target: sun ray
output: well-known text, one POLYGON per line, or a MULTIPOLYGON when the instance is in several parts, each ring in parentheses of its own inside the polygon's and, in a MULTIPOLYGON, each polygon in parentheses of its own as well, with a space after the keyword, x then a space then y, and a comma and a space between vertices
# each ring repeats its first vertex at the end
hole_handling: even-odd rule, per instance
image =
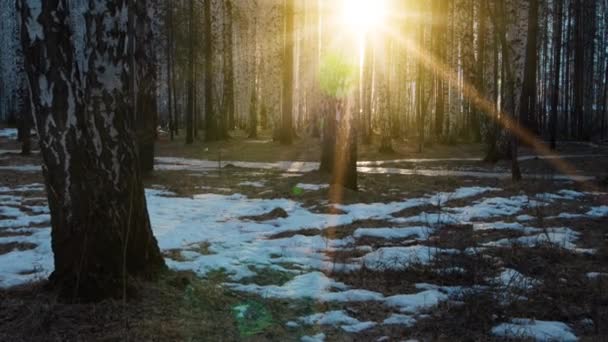
MULTIPOLYGON (((525 144, 532 147, 535 151, 541 155, 551 157, 546 159, 551 163, 561 172, 576 179, 577 169, 565 160, 560 158, 548 145, 523 126, 508 113, 502 111, 496 107, 494 102, 485 98, 473 85, 463 82, 458 73, 452 70, 445 64, 439 61, 430 52, 423 49, 410 38, 405 38, 391 30, 385 29, 384 33, 387 33, 429 71, 434 73, 446 80, 451 87, 456 87, 471 104, 480 109, 487 116, 499 124, 525 144)), ((586 188, 597 192, 597 187, 589 182, 580 180, 579 182, 586 188)))

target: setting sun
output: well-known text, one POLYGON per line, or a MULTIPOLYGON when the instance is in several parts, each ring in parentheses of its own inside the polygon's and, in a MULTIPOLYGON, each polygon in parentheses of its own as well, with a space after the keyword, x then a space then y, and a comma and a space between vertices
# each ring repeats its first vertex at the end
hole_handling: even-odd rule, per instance
POLYGON ((342 21, 345 27, 350 31, 356 34, 365 34, 378 28, 387 17, 386 1, 379 0, 375 1, 371 0, 343 0, 342 15, 342 21))

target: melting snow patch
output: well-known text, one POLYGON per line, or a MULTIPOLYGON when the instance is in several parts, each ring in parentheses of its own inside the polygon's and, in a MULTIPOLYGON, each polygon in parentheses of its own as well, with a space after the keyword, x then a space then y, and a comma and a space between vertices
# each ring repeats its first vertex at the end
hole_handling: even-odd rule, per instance
POLYGON ((32 183, 34 184, 24 185, 18 186, 14 188, 4 187, 0 187, 0 193, 13 192, 28 192, 43 191, 45 190, 44 185, 37 183, 32 183))
POLYGON ((477 231, 494 230, 511 230, 520 231, 526 233, 533 233, 541 231, 537 228, 526 227, 521 224, 517 222, 511 223, 506 223, 503 221, 497 221, 499 222, 487 223, 477 223, 473 224, 473 229, 477 231))
POLYGON ((586 274, 587 278, 592 279, 597 279, 601 277, 604 278, 604 277, 608 277, 608 273, 592 272, 590 272, 586 274))
POLYGON ((441 249, 416 245, 417 246, 405 247, 388 247, 380 248, 360 258, 362 264, 371 269, 376 270, 403 270, 414 264, 428 264, 438 253, 450 253, 454 250, 441 249))
POLYGON ((386 305, 397 308, 402 312, 407 313, 415 313, 425 309, 431 308, 448 299, 447 295, 437 290, 432 289, 413 294, 397 295, 386 298, 386 305))
POLYGON ((503 287, 508 288, 515 288, 523 290, 531 289, 540 282, 535 279, 527 277, 513 269, 504 269, 499 276, 489 281, 503 287))
POLYGON ((520 215, 516 217, 516 220, 520 222, 524 222, 531 221, 535 219, 535 217, 528 215, 520 215))
POLYGON ((497 197, 484 199, 475 203, 471 206, 459 208, 449 208, 453 215, 456 215, 460 221, 470 221, 473 219, 482 219, 500 216, 510 216, 516 214, 525 208, 532 207, 537 207, 542 205, 544 203, 529 199, 526 195, 507 198, 497 197))
POLYGON ((295 187, 303 190, 312 191, 317 191, 323 189, 329 188, 329 185, 327 184, 308 184, 300 183, 295 186, 295 187))
POLYGON ((35 249, 21 251, 17 250, 4 254, 0 255, 0 288, 14 286, 30 282, 48 277, 54 269, 51 246, 50 228, 37 228, 35 229, 24 229, 20 231, 33 233, 28 236, 17 236, 4 238, 0 238, 0 243, 30 243, 36 245, 35 249))
POLYGON ((11 128, 2 128, 4 129, 0 129, 0 137, 7 138, 16 138, 18 134, 18 133, 17 129, 11 128))
POLYGON ((0 170, 8 171, 27 172, 37 172, 42 171, 42 167, 39 165, 9 165, 7 166, 0 166, 0 170))
POLYGON ((532 208, 547 205, 545 203, 533 200, 524 195, 507 198, 496 197, 480 200, 469 206, 456 208, 448 207, 441 212, 437 213, 427 213, 425 212, 413 217, 392 219, 392 221, 398 223, 415 223, 440 224, 466 224, 471 222, 476 219, 486 219, 494 217, 511 216, 517 214, 526 208, 532 208))
POLYGON ((345 331, 353 333, 359 332, 375 326, 375 322, 361 322, 358 320, 349 316, 343 311, 331 311, 323 313, 319 313, 300 318, 300 321, 307 325, 324 325, 339 326, 345 331))
POLYGON ((302 342, 324 342, 326 337, 327 336, 323 333, 320 333, 313 336, 304 336, 299 340, 302 342))
POLYGON ((227 285, 235 290, 245 292, 255 293, 267 298, 296 299, 306 298, 319 299, 325 294, 329 293, 333 289, 345 289, 346 285, 337 282, 329 278, 320 272, 312 272, 297 276, 292 280, 281 286, 274 285, 264 286, 253 284, 246 285, 233 283, 227 285))
POLYGON ((560 190, 557 194, 549 193, 543 193, 535 195, 536 198, 546 201, 552 202, 556 200, 576 200, 582 197, 586 197, 586 194, 581 192, 570 190, 560 190))
POLYGON ((583 217, 586 216, 581 214, 565 213, 560 213, 560 214, 556 216, 548 217, 548 219, 574 219, 583 217))
POLYGON ((354 232, 353 236, 358 239, 364 237, 370 237, 388 239, 404 239, 412 237, 415 237, 419 239, 427 239, 433 230, 429 227, 407 227, 405 228, 359 228, 354 232))
POLYGON ((493 247, 506 247, 514 245, 520 245, 529 247, 533 247, 545 244, 551 244, 570 250, 575 250, 577 249, 574 243, 577 240, 580 233, 574 231, 568 228, 562 228, 550 228, 546 229, 540 234, 529 236, 525 236, 513 239, 504 239, 484 244, 484 246, 493 247))
POLYGON ((601 206, 599 207, 592 207, 590 211, 585 214, 588 216, 600 218, 598 217, 604 217, 608 216, 608 206, 601 206))
POLYGON ((441 192, 434 195, 429 198, 430 205, 431 204, 440 206, 451 200, 461 199, 465 198, 472 197, 488 192, 493 191, 498 191, 502 190, 498 188, 484 187, 464 187, 458 189, 453 192, 445 193, 447 192, 441 192))
POLYGON ((295 178, 303 176, 303 174, 297 173, 283 173, 279 175, 284 178, 295 178))
MULTIPOLYGON (((220 165, 217 161, 168 157, 159 157, 155 158, 155 170, 172 170, 176 171, 180 170, 187 171, 205 171, 217 169, 220 165)), ((254 162, 232 161, 223 161, 221 165, 231 165, 242 168, 261 169, 277 169, 289 172, 309 172, 318 169, 320 163, 312 162, 280 161, 281 162, 254 162)))
POLYGON ((242 186, 255 187, 260 188, 265 187, 265 183, 263 182, 257 182, 248 181, 239 183, 238 182, 238 186, 242 186))
POLYGON ((549 321, 542 321, 527 319, 516 318, 511 320, 511 323, 503 323, 493 328, 492 329, 492 334, 496 336, 507 338, 526 338, 533 339, 540 342, 558 341, 569 342, 578 340, 569 326, 561 322, 549 321))
POLYGON ((232 283, 226 284, 234 290, 243 292, 254 293, 266 298, 295 299, 312 299, 323 302, 351 302, 380 301, 384 299, 382 294, 366 290, 350 289, 343 283, 337 282, 320 272, 313 272, 297 276, 292 280, 280 286, 275 285, 263 286, 252 284, 245 285, 236 283, 232 283))
POLYGON ((393 314, 383 321, 383 324, 388 325, 403 325, 407 327, 411 327, 412 326, 416 323, 416 319, 413 316, 400 314, 393 314))
POLYGON ((365 330, 369 329, 375 326, 376 324, 377 323, 367 321, 369 322, 362 322, 357 324, 349 325, 345 325, 341 326, 342 329, 347 332, 354 333, 358 333, 365 330))

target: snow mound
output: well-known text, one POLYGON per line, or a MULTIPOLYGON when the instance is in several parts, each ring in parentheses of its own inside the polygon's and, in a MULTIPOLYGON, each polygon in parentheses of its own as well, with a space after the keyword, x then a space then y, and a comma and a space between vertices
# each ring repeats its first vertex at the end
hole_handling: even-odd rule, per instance
POLYGON ((327 184, 310 184, 298 183, 295 187, 303 190, 312 191, 317 191, 323 189, 329 188, 329 185, 327 184))
POLYGON ((560 341, 564 342, 577 341, 578 339, 574 334, 571 328, 567 325, 561 322, 549 321, 542 321, 527 319, 515 318, 517 319, 512 319, 510 323, 503 323, 491 329, 493 335, 506 338, 528 338, 540 342, 560 341))
POLYGON ((360 260, 365 267, 375 270, 404 270, 414 264, 429 264, 439 253, 450 253, 454 250, 441 249, 432 247, 416 245, 417 246, 403 247, 383 247, 365 255, 360 260))
POLYGON ((449 296, 437 290, 430 289, 428 290, 413 294, 397 295, 386 298, 386 304, 391 307, 395 307, 404 313, 415 313, 425 309, 429 309, 448 299, 449 296))
POLYGON ((390 228, 359 228, 354 232, 353 237, 358 239, 365 237, 381 238, 389 240, 398 239, 403 239, 415 237, 419 239, 427 239, 433 230, 429 227, 423 227, 390 228))
POLYGON ((340 326, 345 332, 356 333, 371 328, 377 324, 373 322, 361 322, 358 320, 349 316, 343 311, 331 311, 323 313, 319 313, 300 318, 300 321, 307 325, 323 325, 340 326))

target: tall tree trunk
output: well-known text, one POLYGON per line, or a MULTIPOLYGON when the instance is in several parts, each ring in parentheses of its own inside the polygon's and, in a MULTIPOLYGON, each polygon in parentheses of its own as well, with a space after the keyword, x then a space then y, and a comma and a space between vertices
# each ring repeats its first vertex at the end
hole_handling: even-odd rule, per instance
POLYGON ((564 119, 563 117, 564 125, 564 132, 567 138, 571 138, 572 134, 571 125, 572 127, 572 114, 570 109, 571 105, 571 56, 571 45, 573 30, 572 24, 573 14, 572 16, 573 1, 569 1, 566 29, 567 29, 564 52, 564 65, 565 69, 564 76, 564 119))
MULTIPOLYGON (((439 63, 445 63, 446 53, 446 43, 445 39, 447 31, 447 17, 448 13, 447 8, 448 5, 445 0, 435 0, 435 13, 436 15, 434 19, 434 33, 432 36, 436 51, 436 57, 439 63)), ((436 91, 435 113, 435 135, 438 139, 442 139, 444 131, 443 129, 445 118, 445 94, 444 75, 441 75, 439 70, 434 74, 436 91)))
POLYGON ((214 110, 213 81, 213 43, 212 24, 211 1, 207 0, 203 2, 204 6, 203 34, 205 38, 205 44, 203 49, 204 59, 204 81, 205 125, 205 141, 216 141, 222 138, 222 134, 220 130, 218 119, 214 110))
MULTIPOLYGON (((484 161, 493 163, 498 161, 501 156, 498 147, 498 140, 500 131, 499 118, 489 118, 486 139, 487 149, 484 161)), ((495 28, 493 35, 492 44, 493 64, 492 62, 493 72, 492 88, 493 92, 493 101, 495 113, 500 113, 499 101, 501 88, 499 88, 499 80, 500 76, 499 65, 499 42, 497 30, 495 28)), ((484 5, 489 6, 487 1, 484 5)), ((485 10, 490 10, 487 6, 485 10)))
POLYGON ((585 113, 584 112, 584 100, 585 96, 584 91, 585 87, 584 83, 588 80, 585 80, 585 46, 584 19, 583 0, 575 0, 574 7, 574 13, 575 25, 574 29, 575 33, 574 42, 574 81, 573 85, 574 91, 574 117, 575 137, 578 139, 582 139, 582 132, 585 113))
POLYGON ((175 118, 176 113, 175 113, 173 105, 173 84, 172 80, 173 76, 173 48, 174 44, 173 29, 173 4, 169 1, 165 1, 166 20, 165 18, 166 34, 167 38, 166 43, 167 82, 166 86, 167 88, 167 110, 169 121, 170 140, 173 141, 174 139, 176 127, 175 118))
MULTIPOLYGON (((537 85, 536 81, 537 61, 538 16, 539 18, 538 0, 529 0, 528 24, 528 28, 525 59, 524 75, 520 99, 519 121, 520 125, 525 122, 530 123, 530 119, 536 108, 536 95, 537 85)), ((517 181, 521 179, 521 173, 518 166, 513 175, 513 179, 517 181)), ((514 150, 513 155, 515 161, 518 157, 517 152, 518 143, 516 142, 513 147, 514 150)))
MULTIPOLYGON (((195 111, 195 79, 194 81, 195 73, 195 62, 194 41, 195 37, 194 30, 194 0, 189 0, 189 10, 188 17, 189 15, 188 30, 189 34, 188 45, 188 51, 187 82, 187 102, 186 125, 186 144, 193 144, 195 131, 196 130, 194 121, 195 111)), ((209 1, 205 1, 205 3, 209 3, 209 1)))
MULTIPOLYGON (((380 140, 379 153, 393 153, 391 131, 391 118, 392 114, 390 78, 391 73, 390 68, 392 64, 392 43, 388 41, 384 43, 386 47, 380 50, 386 51, 387 59, 386 65, 380 66, 378 85, 380 94, 379 96, 380 134, 380 140)), ((352 110, 353 109, 348 107, 344 109, 352 110)))
MULTIPOLYGON (((475 80, 477 90, 482 97, 482 98, 486 98, 487 93, 485 88, 486 82, 485 76, 486 70, 485 68, 486 64, 486 55, 487 19, 485 0, 479 0, 478 31, 478 48, 476 65, 477 67, 475 80)), ((473 126, 473 142, 481 142, 481 119, 487 117, 482 115, 482 110, 473 106, 472 111, 474 119, 476 123, 473 126)))
POLYGON ((371 144, 372 140, 372 131, 371 127, 372 107, 373 102, 372 95, 372 88, 374 64, 374 53, 373 44, 369 36, 366 40, 364 49, 365 53, 363 67, 362 103, 363 111, 362 115, 363 117, 361 130, 362 138, 362 142, 367 145, 371 144))
POLYGON ((279 136, 280 142, 284 144, 291 144, 293 141, 293 107, 294 61, 294 0, 284 0, 285 22, 285 32, 283 58, 283 85, 282 108, 282 125, 279 136))
POLYGON ((256 87, 254 84, 251 91, 250 105, 249 122, 249 133, 248 137, 251 139, 257 139, 258 135, 257 129, 258 127, 257 102, 257 96, 256 87))
POLYGON ((227 123, 227 127, 223 129, 225 136, 224 138, 228 137, 228 131, 234 129, 235 125, 235 117, 234 82, 233 47, 233 5, 232 0, 226 0, 224 3, 225 7, 226 17, 224 20, 225 24, 224 31, 225 36, 224 41, 225 46, 224 53, 225 53, 224 60, 224 104, 225 108, 224 112, 227 123))
MULTIPOLYGON (((171 80, 170 78, 172 96, 174 121, 174 128, 175 136, 179 136, 180 122, 180 113, 178 110, 177 82, 176 70, 175 46, 173 45, 171 53, 171 61, 172 67, 171 80)), ((175 35, 173 32, 173 39, 175 42, 175 35)))
POLYGON ((561 65, 562 32, 563 24, 562 18, 563 16, 563 1, 556 1, 554 4, 555 7, 553 27, 554 60, 553 71, 553 88, 551 96, 551 111, 550 132, 551 136, 550 140, 551 148, 556 149, 557 132, 558 122, 559 93, 559 89, 561 65))
POLYGON ((496 27, 499 33, 498 34, 500 40, 503 59, 505 95, 505 112, 511 116, 511 123, 506 128, 509 132, 512 179, 516 181, 521 180, 521 172, 518 159, 518 140, 517 133, 519 126, 519 100, 522 93, 519 89, 522 88, 522 74, 524 74, 527 39, 521 37, 526 37, 529 11, 523 6, 524 2, 517 0, 499 0, 499 10, 494 19, 497 21, 496 27))
MULTIPOLYGON (((416 88, 416 107, 418 131, 418 152, 421 153, 423 152, 425 141, 425 113, 425 107, 423 98, 424 96, 424 66, 422 61, 419 61, 417 65, 416 88)), ((424 27, 421 25, 419 29, 419 42, 420 46, 423 46, 424 40, 424 27)))
POLYGON ((337 128, 338 124, 336 118, 336 112, 338 109, 338 101, 334 98, 330 96, 324 95, 320 105, 320 112, 323 120, 322 127, 322 133, 321 137, 322 139, 321 152, 320 171, 330 174, 334 172, 335 166, 335 161, 337 138, 337 128))
POLYGON ((350 96, 345 99, 338 99, 334 115, 337 124, 335 132, 336 133, 335 158, 332 175, 331 186, 332 184, 331 195, 331 201, 340 203, 343 198, 343 188, 357 191, 357 141, 354 112, 355 99, 350 96))
POLYGON ((112 0, 91 2, 81 5, 64 0, 44 0, 38 9, 30 7, 31 1, 21 1, 23 24, 22 37, 36 126, 41 142, 40 146, 44 164, 43 169, 52 221, 52 246, 54 254, 55 269, 50 278, 52 285, 66 298, 92 300, 123 295, 132 287, 128 282, 132 277, 149 276, 164 267, 164 261, 151 230, 140 172, 136 142, 136 119, 133 115, 133 104, 130 95, 129 56, 124 47, 129 42, 126 27, 121 24, 131 9, 127 0, 112 0), (72 33, 77 31, 76 25, 83 25, 83 37, 72 33), (81 70, 79 65, 94 65, 98 67, 81 70), (102 22, 106 25, 93 25, 102 22))
MULTIPOLYGON (((248 125, 248 138, 253 139, 257 139, 258 135, 258 87, 259 73, 258 66, 259 68, 258 59, 258 50, 257 17, 254 16, 253 21, 252 38, 253 36, 253 70, 251 91, 250 98, 249 120, 248 125)), ((255 8, 257 9, 257 2, 254 1, 255 8)))
POLYGON ((601 121, 601 131, 600 135, 602 140, 606 137, 608 114, 608 54, 606 54, 605 70, 604 85, 604 91, 601 103, 603 110, 601 121))

